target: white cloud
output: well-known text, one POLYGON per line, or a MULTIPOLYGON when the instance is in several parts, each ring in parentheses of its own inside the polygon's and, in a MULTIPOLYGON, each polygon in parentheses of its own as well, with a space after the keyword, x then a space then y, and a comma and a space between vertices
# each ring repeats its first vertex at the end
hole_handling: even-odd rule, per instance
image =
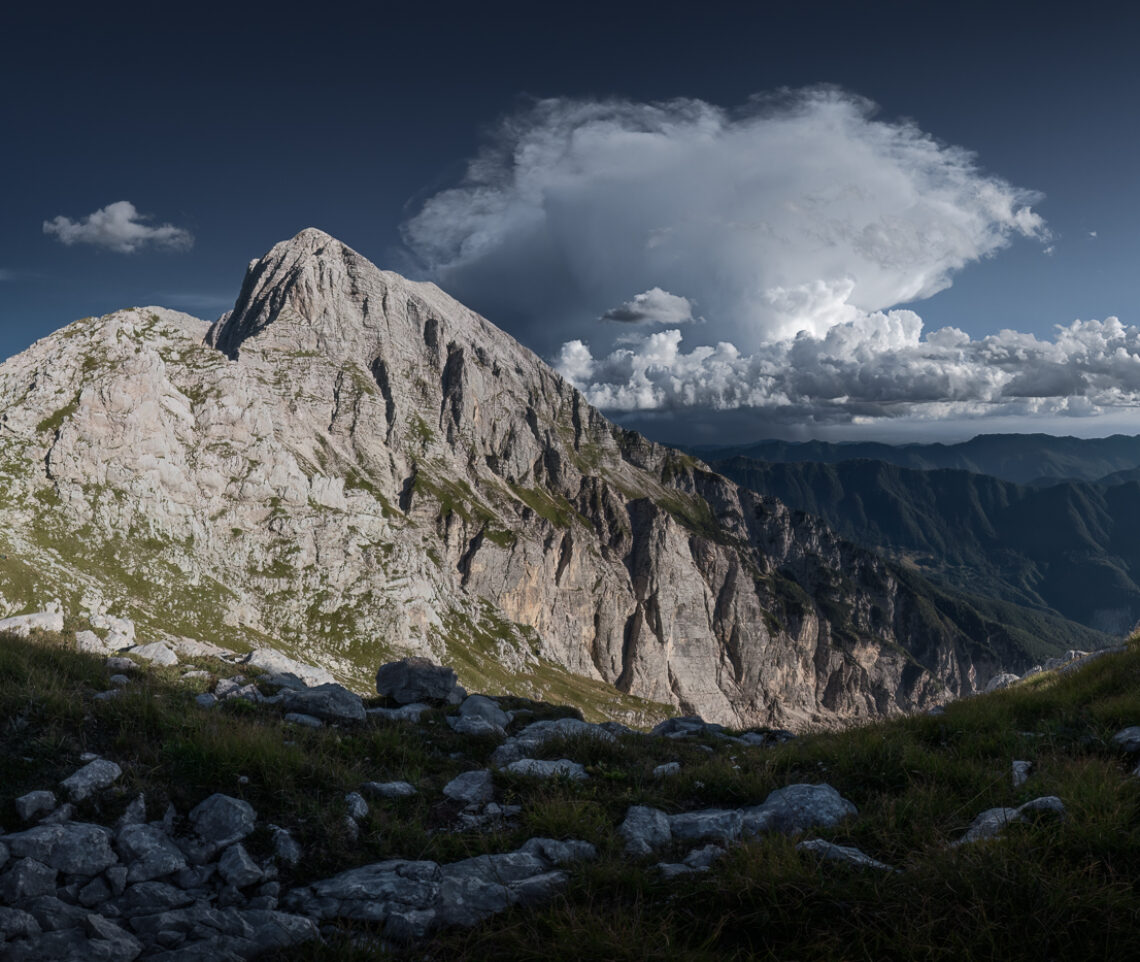
POLYGON ((639 294, 602 314, 600 319, 628 323, 653 323, 666 325, 684 323, 693 321, 693 304, 685 297, 674 295, 656 286, 639 294))
POLYGON ((885 418, 927 421, 1027 417, 1069 418, 1106 416, 1140 408, 1140 327, 1123 325, 1116 317, 1058 326, 1052 341, 1007 329, 976 340, 954 327, 923 334, 922 320, 912 311, 895 310, 836 325, 820 336, 805 334, 764 345, 747 355, 726 342, 683 351, 680 330, 657 331, 596 359, 580 340, 566 343, 556 363, 560 372, 579 386, 596 405, 614 411, 669 411, 696 407, 720 411, 749 409, 767 421, 809 424, 868 424, 885 418))
POLYGON ((191 232, 168 224, 152 226, 143 223, 151 217, 139 213, 130 201, 118 201, 98 210, 77 221, 61 215, 43 223, 44 234, 55 235, 65 245, 84 243, 121 253, 132 253, 147 245, 177 251, 187 250, 194 244, 191 232))
POLYGON ((540 351, 555 352, 561 342, 583 336, 592 321, 617 304, 637 304, 636 292, 668 291, 701 307, 707 334, 751 351, 804 330, 821 337, 831 326, 932 295, 950 285, 954 272, 1005 247, 1015 236, 1046 238, 1045 225, 1031 207, 1038 197, 981 171, 969 151, 940 143, 911 123, 878 119, 870 102, 833 88, 816 88, 753 100, 744 109, 728 110, 691 98, 651 104, 628 101, 543 100, 505 121, 471 164, 461 186, 434 195, 404 227, 405 241, 440 284, 517 333, 540 351))

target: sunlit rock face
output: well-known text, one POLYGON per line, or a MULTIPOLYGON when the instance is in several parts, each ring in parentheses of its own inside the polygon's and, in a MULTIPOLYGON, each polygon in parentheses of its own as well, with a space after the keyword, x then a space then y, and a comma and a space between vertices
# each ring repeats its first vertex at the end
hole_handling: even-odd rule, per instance
POLYGON ((542 693, 570 678, 586 679, 596 711, 633 712, 617 691, 728 724, 829 724, 921 708, 985 683, 1000 667, 1028 667, 1019 650, 978 646, 952 619, 934 614, 875 556, 839 540, 822 524, 738 487, 694 460, 611 424, 533 353, 434 286, 383 271, 327 234, 310 228, 251 263, 234 310, 212 325, 162 308, 133 309, 73 323, 0 366, 1 599, 8 614, 60 596, 66 611, 131 615, 148 641, 172 635, 278 647, 366 689, 380 661, 411 653, 456 665, 461 682, 479 690, 542 693))

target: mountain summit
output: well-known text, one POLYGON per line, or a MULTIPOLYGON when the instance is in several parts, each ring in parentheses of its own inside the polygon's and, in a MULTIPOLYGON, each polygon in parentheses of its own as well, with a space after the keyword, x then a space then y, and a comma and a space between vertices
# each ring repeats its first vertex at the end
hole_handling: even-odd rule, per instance
POLYGON ((1050 620, 935 590, 776 500, 739 489, 697 460, 613 425, 533 353, 434 286, 381 270, 329 235, 310 228, 251 263, 234 310, 212 325, 162 308, 133 309, 77 321, 0 366, 0 471, 4 478, 0 601, 10 614, 58 598, 77 619, 128 614, 148 637, 179 636, 280 648, 364 688, 377 664, 397 654, 424 654, 455 665, 462 680, 483 690, 559 696, 597 714, 645 717, 670 708, 733 724, 827 724, 918 709, 977 689, 1002 669, 1023 670, 1050 652, 1050 620))

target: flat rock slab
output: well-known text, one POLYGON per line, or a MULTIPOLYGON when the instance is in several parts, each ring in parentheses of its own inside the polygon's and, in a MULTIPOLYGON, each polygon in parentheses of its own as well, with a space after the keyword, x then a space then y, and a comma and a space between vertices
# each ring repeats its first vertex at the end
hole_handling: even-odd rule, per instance
POLYGON ((507 765, 505 770, 516 775, 545 779, 562 777, 575 781, 585 780, 589 777, 583 765, 570 759, 542 760, 527 758, 523 758, 507 765))
POLYGON ((271 649, 255 649, 245 660, 246 664, 264 671, 271 676, 280 676, 291 675, 301 680, 305 686, 312 687, 335 683, 334 677, 325 669, 299 662, 271 649))
POLYGON ((575 860, 596 857, 594 847, 584 842, 533 838, 515 852, 480 856, 445 865, 429 861, 390 860, 354 869, 290 892, 285 903, 290 909, 316 919, 342 918, 382 924, 385 938, 400 941, 423 937, 433 930, 446 925, 470 926, 514 904, 532 904, 550 897, 564 884, 568 876, 556 866, 575 860))
POLYGON ((493 776, 490 770, 483 769, 466 772, 453 779, 444 786, 443 791, 444 796, 469 806, 479 806, 490 802, 494 796, 493 776))
POLYGON ((310 688, 296 690, 287 688, 282 690, 280 705, 286 711, 311 715, 326 721, 355 722, 363 722, 367 717, 362 698, 341 685, 334 683, 329 683, 310 688))
POLYGON ((138 657, 159 666, 170 667, 178 664, 178 656, 170 646, 163 642, 153 642, 144 645, 131 648, 129 652, 132 656, 138 657))

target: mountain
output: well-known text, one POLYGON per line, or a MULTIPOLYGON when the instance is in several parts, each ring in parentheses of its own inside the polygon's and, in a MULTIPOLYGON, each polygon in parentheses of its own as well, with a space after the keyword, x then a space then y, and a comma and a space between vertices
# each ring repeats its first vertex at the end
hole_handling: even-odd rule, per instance
POLYGON ((310 228, 250 264, 234 309, 212 325, 162 308, 131 309, 73 323, 0 366, 0 600, 8 614, 59 598, 75 628, 108 613, 129 616, 148 639, 182 635, 239 647, 270 646, 319 664, 362 690, 379 662, 413 652, 455 665, 466 685, 573 702, 592 712, 643 718, 679 710, 734 724, 827 724, 913 710, 974 690, 1003 669, 1022 670, 1075 640, 1062 620, 939 589, 837 536, 821 522, 733 484, 698 461, 612 424, 534 354, 435 287, 380 270, 329 235, 310 228))
POLYGON ((769 463, 738 457, 712 463, 714 468, 742 485, 821 518, 846 538, 904 559, 927 575, 971 592, 1059 613, 1096 630, 1121 635, 1130 630, 1140 619, 1140 483, 1117 474, 1096 483, 1062 482, 1043 487, 1022 486, 995 478, 956 470, 918 471, 879 461, 858 460, 835 463, 769 463))
POLYGON ((916 470, 953 469, 988 475, 1019 484, 1046 484, 1056 480, 1095 481, 1112 473, 1140 468, 1140 436, 1115 435, 1104 438, 1086 439, 1035 434, 978 435, 969 441, 954 444, 918 443, 895 445, 873 442, 791 442, 771 440, 746 445, 719 447, 693 447, 692 452, 709 461, 723 461, 736 457, 779 463, 814 462, 832 464, 858 460, 874 460, 916 470))

